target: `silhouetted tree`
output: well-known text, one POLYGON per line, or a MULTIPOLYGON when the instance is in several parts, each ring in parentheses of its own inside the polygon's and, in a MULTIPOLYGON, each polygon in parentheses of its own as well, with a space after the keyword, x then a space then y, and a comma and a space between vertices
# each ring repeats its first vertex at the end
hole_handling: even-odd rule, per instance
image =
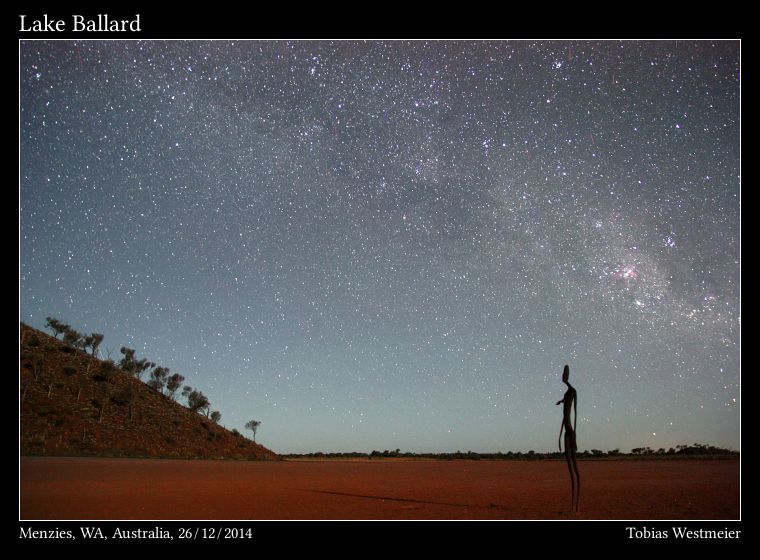
POLYGON ((251 420, 245 424, 245 428, 251 430, 253 434, 253 441, 255 442, 256 433, 258 428, 261 424, 261 421, 255 420, 251 420))
POLYGON ((141 379, 143 373, 147 370, 156 366, 156 364, 144 358, 139 360, 135 363, 135 376, 139 379, 141 379))
POLYGON ((153 363, 144 358, 138 361, 135 356, 135 350, 127 347, 121 347, 120 351, 124 356, 119 363, 119 367, 124 371, 140 379, 143 373, 148 369, 155 367, 155 363, 153 363))
POLYGON ((81 347, 82 339, 83 339, 82 334, 74 329, 67 326, 66 330, 64 332, 63 341, 67 344, 73 347, 81 347))
POLYGON ((218 424, 220 420, 222 415, 219 411, 214 411, 210 413, 210 418, 213 422, 218 424))
POLYGON ((66 324, 56 319, 51 317, 46 317, 46 328, 52 330, 55 338, 57 338, 58 334, 65 333, 70 327, 66 324))
POLYGON ((151 371, 151 378, 148 382, 148 385, 153 388, 157 391, 163 394, 163 389, 166 384, 169 373, 169 368, 159 366, 151 371))
POLYGON ((134 365, 136 361, 135 350, 124 346, 120 348, 120 352, 123 356, 119 363, 119 367, 128 374, 135 375, 134 372, 135 368, 134 365))
POLYGON ((209 406, 209 402, 207 397, 200 391, 193 389, 187 394, 188 407, 191 411, 196 412, 201 411, 209 406))
POLYGON ((138 379, 142 379, 142 374, 147 370, 157 365, 150 361, 145 358, 141 359, 142 360, 137 360, 134 365, 135 375, 138 379))
POLYGON ((181 374, 175 373, 168 377, 166 384, 166 388, 169 396, 173 399, 175 399, 175 395, 181 386, 185 379, 181 374))
POLYGON ((89 344, 92 350, 92 356, 97 357, 98 351, 100 345, 104 339, 104 335, 102 334, 93 332, 88 338, 90 339, 89 344))

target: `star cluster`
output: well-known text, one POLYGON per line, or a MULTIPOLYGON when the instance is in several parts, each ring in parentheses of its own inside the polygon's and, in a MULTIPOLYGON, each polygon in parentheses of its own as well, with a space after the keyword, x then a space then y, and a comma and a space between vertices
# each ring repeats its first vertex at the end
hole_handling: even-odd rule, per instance
POLYGON ((560 423, 561 371, 566 362, 579 395, 579 447, 588 448, 666 447, 695 442, 739 447, 739 50, 737 42, 609 41, 22 41, 20 45, 20 183, 21 319, 41 329, 50 314, 82 330, 104 332, 104 347, 134 346, 140 354, 183 375, 206 393, 230 429, 260 419, 259 440, 279 452, 396 449, 419 451, 553 450, 560 423))

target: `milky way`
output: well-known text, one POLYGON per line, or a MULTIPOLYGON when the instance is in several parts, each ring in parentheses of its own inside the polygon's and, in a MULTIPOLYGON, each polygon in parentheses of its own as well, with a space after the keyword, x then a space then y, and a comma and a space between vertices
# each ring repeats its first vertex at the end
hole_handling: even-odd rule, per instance
POLYGON ((579 396, 578 447, 605 449, 707 443, 739 448, 739 42, 546 42, 22 41, 20 47, 20 319, 40 329, 51 315, 83 331, 105 333, 103 349, 133 346, 139 355, 182 374, 222 412, 222 424, 241 430, 248 419, 262 420, 256 439, 278 452, 378 450, 441 451, 554 450, 560 426, 561 370, 567 362, 579 396))

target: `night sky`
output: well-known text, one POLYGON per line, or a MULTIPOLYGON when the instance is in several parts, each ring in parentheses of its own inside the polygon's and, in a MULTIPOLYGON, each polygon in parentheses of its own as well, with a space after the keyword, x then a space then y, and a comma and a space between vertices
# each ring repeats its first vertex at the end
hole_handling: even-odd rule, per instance
POLYGON ((556 451, 565 363, 578 393, 579 450, 704 443, 739 448, 740 286, 739 45, 737 41, 581 42, 483 41, 20 41, 20 320, 42 330, 47 316, 57 317, 80 331, 105 333, 101 353, 127 345, 204 392, 229 429, 260 419, 257 440, 277 452, 344 451, 556 451))

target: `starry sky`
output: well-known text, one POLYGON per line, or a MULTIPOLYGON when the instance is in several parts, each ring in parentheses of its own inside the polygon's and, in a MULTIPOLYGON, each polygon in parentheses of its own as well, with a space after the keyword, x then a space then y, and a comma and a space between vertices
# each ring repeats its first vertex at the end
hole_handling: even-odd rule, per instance
POLYGON ((562 367, 570 364, 570 381, 578 391, 578 448, 669 447, 699 441, 738 449, 740 392, 740 82, 739 41, 21 41, 20 46, 20 320, 42 330, 47 316, 57 317, 81 331, 105 333, 102 351, 128 346, 205 392, 229 429, 260 419, 257 441, 280 453, 322 451, 555 451, 561 421, 562 367))

